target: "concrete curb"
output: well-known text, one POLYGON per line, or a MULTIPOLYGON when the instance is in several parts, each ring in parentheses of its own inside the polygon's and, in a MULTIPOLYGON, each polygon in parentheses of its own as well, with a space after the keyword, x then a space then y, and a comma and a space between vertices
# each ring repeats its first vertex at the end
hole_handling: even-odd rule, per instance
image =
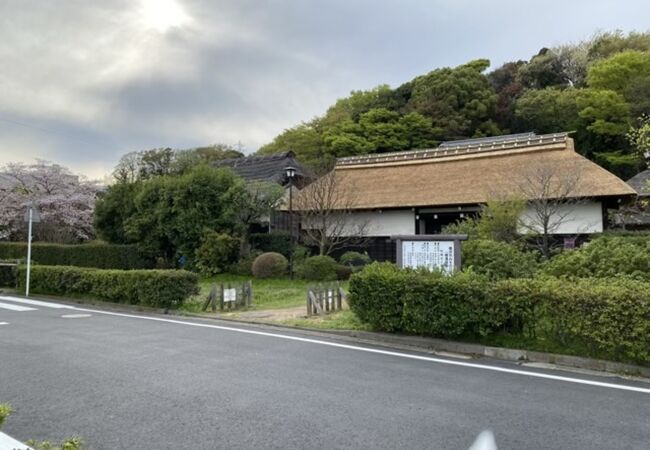
POLYGON ((484 357, 508 361, 532 363, 545 363, 570 368, 598 371, 619 375, 625 375, 638 376, 650 379, 650 367, 646 367, 598 359, 509 348, 484 346, 480 344, 466 343, 433 338, 376 332, 348 330, 333 330, 297 327, 259 321, 251 321, 219 317, 208 317, 198 314, 186 313, 174 314, 196 318, 219 320, 244 324, 251 324, 274 327, 280 329, 317 333, 324 335, 347 337, 356 339, 366 343, 410 350, 456 353, 470 356, 475 358, 484 357))
MULTIPOLYGON (((134 312, 192 318, 204 320, 213 320, 302 332, 314 336, 324 336, 335 337, 371 345, 376 345, 410 351, 423 351, 431 353, 448 352, 476 358, 484 357, 521 363, 541 363, 557 365, 561 368, 568 368, 597 371, 615 375, 624 375, 637 376, 650 379, 650 367, 646 367, 598 359, 509 348, 485 346, 480 344, 466 343, 433 338, 376 332, 348 330, 332 330, 289 326, 281 324, 252 320, 246 320, 223 317, 216 317, 178 311, 98 301, 92 300, 88 301, 50 296, 39 296, 44 300, 53 300, 70 305, 86 305, 109 311, 134 312)), ((11 294, 24 299, 24 295, 11 294)))

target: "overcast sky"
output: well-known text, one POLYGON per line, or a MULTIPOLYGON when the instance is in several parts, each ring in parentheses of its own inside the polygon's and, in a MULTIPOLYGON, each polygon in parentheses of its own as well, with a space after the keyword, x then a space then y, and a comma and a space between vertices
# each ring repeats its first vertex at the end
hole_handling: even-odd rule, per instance
POLYGON ((185 148, 213 143, 242 144, 246 152, 254 151, 284 129, 323 113, 328 106, 354 89, 367 89, 385 82, 394 86, 437 67, 454 66, 475 58, 490 58, 494 67, 508 60, 527 59, 540 48, 588 38, 597 30, 648 31, 649 0, 552 0, 534 1, 512 0, 257 0, 0 0, 0 165, 10 161, 32 162, 37 157, 62 164, 95 179, 109 172, 121 155, 129 151, 166 146, 185 148))

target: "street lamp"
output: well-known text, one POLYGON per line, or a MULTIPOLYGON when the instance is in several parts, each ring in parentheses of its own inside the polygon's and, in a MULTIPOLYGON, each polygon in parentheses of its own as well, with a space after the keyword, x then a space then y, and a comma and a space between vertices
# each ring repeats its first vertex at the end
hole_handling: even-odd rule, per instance
POLYGON ((293 227, 294 229, 293 220, 293 211, 292 198, 293 184, 296 173, 296 168, 291 166, 286 166, 285 171, 286 175, 289 182, 289 230, 290 236, 289 259, 289 272, 290 278, 292 281, 294 277, 293 262, 293 256, 294 236, 293 227))

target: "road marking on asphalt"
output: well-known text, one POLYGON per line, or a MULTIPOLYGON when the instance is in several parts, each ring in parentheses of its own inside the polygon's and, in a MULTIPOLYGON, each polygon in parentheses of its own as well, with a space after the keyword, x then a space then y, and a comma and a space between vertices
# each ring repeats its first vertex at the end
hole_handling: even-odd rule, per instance
POLYGON ((0 322, 0 326, 3 325, 9 325, 9 323, 7 322, 0 322))
POLYGON ((363 347, 315 339, 266 332, 233 327, 184 321, 154 317, 73 307, 77 310, 108 315, 176 324, 203 328, 207 328, 275 338, 339 348, 403 358, 485 370, 566 382, 650 394, 650 388, 645 388, 612 383, 608 383, 590 380, 548 374, 537 372, 520 370, 460 361, 450 360, 372 348, 363 347))
POLYGON ((27 311, 33 311, 37 308, 33 308, 24 306, 15 305, 6 303, 0 303, 0 308, 3 309, 20 312, 27 311))
POLYGON ((39 306, 57 309, 72 309, 75 307, 70 306, 47 302, 27 299, 17 297, 7 296, 0 296, 0 300, 10 301, 16 303, 35 306, 39 306))
POLYGON ((64 314, 66 315, 62 315, 61 318, 69 319, 86 318, 93 316, 90 314, 64 314))
POLYGON ((0 432, 0 450, 31 450, 31 448, 21 442, 2 432, 0 432))

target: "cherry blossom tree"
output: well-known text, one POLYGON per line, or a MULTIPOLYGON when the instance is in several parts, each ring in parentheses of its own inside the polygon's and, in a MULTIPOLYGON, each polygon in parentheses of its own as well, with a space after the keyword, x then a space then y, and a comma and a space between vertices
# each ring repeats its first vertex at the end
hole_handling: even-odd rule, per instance
POLYGON ((26 228, 23 215, 31 203, 40 211, 41 221, 34 229, 35 240, 64 243, 78 242, 94 238, 93 225, 93 211, 96 198, 101 188, 97 183, 88 181, 82 177, 75 175, 65 167, 40 160, 36 164, 10 163, 0 169, 0 240, 26 240, 26 228))

